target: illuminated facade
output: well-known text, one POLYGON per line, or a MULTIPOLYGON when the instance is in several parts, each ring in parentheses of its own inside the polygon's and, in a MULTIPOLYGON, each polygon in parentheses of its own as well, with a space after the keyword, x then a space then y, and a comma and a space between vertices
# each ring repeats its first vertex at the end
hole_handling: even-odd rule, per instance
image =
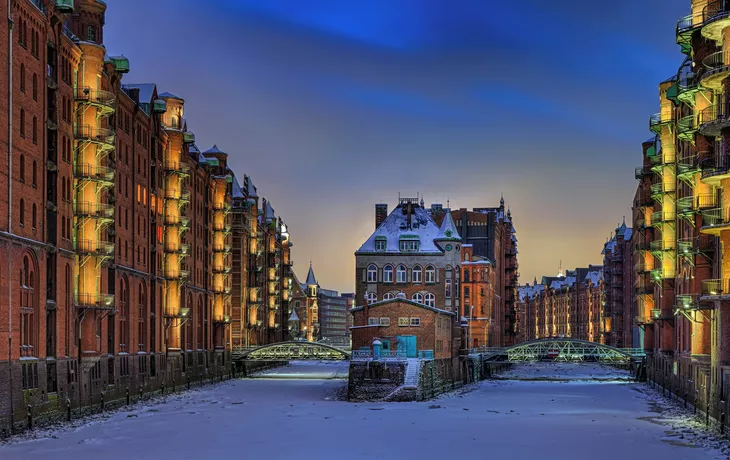
POLYGON ((235 347, 283 340, 282 311, 288 311, 291 265, 289 232, 268 202, 260 198, 248 175, 240 183, 228 164, 228 155, 216 147, 201 152, 185 119, 185 100, 171 93, 159 93, 155 84, 132 84, 122 80, 130 68, 127 58, 111 55, 102 44, 106 3, 98 0, 17 0, 0 6, 0 14, 13 17, 13 27, 0 37, 0 47, 14 51, 8 65, 0 74, 0 83, 12 89, 12 100, 0 99, 0 111, 9 128, 0 133, 0 146, 5 152, 0 174, 0 250, 0 418, 0 432, 24 421, 29 405, 35 415, 109 401, 122 399, 129 390, 136 394, 187 381, 213 377, 231 369, 230 350, 235 347))
POLYGON ((624 222, 615 229, 615 233, 604 246, 602 253, 604 258, 603 271, 602 305, 603 309, 600 328, 603 337, 599 342, 618 348, 632 348, 639 345, 640 330, 634 323, 636 312, 634 304, 633 261, 634 248, 633 231, 624 222))

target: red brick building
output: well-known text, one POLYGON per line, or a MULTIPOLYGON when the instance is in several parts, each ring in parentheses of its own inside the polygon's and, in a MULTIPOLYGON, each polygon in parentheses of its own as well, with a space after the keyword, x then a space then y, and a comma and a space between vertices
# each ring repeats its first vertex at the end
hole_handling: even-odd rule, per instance
POLYGON ((365 348, 370 349, 374 340, 378 339, 382 344, 383 351, 390 352, 398 351, 409 357, 418 357, 420 351, 433 351, 435 359, 452 358, 452 336, 455 313, 430 306, 404 298, 404 294, 398 297, 356 307, 351 310, 353 316, 352 337, 353 350, 365 348))
POLYGON ((463 244, 462 248, 461 279, 462 316, 468 319, 467 333, 468 347, 473 348, 484 346, 494 347, 503 345, 501 342, 504 316, 495 307, 497 300, 494 289, 496 282, 495 272, 491 261, 487 257, 474 256, 472 244, 463 244))

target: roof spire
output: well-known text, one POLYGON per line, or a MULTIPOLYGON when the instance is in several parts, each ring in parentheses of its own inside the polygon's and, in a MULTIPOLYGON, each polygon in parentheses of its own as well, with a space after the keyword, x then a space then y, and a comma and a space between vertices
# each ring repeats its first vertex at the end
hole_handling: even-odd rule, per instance
POLYGON ((310 266, 306 281, 306 284, 309 286, 314 285, 318 285, 318 283, 315 276, 313 272, 312 263, 310 259, 310 266))

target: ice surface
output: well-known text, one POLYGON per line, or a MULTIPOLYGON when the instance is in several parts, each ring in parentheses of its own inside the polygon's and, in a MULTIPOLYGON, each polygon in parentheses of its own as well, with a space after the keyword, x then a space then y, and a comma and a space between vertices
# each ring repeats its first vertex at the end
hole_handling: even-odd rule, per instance
MULTIPOLYGON (((0 459, 24 460, 211 459, 417 459, 421 460, 466 458, 591 460, 644 459, 678 460, 727 459, 727 451, 708 434, 694 431, 689 416, 658 396, 645 384, 607 382, 487 381, 425 403, 350 403, 334 400, 346 383, 341 380, 250 379, 233 381, 168 398, 166 403, 139 406, 70 429, 44 433, 43 439, 18 441, 0 447, 0 459)), ((301 368, 338 367, 334 364, 304 364, 301 368)), ((588 368, 574 367, 578 375, 588 368)), ((566 365, 562 373, 573 373, 566 365)))

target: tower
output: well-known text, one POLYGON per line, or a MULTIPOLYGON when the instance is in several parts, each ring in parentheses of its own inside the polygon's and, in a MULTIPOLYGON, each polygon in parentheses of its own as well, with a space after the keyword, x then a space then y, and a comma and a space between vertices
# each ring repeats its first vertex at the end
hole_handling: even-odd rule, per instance
POLYGON ((306 336, 308 341, 316 341, 319 337, 319 316, 317 299, 319 286, 314 275, 311 260, 306 282, 307 306, 308 313, 307 316, 307 323, 306 336))

